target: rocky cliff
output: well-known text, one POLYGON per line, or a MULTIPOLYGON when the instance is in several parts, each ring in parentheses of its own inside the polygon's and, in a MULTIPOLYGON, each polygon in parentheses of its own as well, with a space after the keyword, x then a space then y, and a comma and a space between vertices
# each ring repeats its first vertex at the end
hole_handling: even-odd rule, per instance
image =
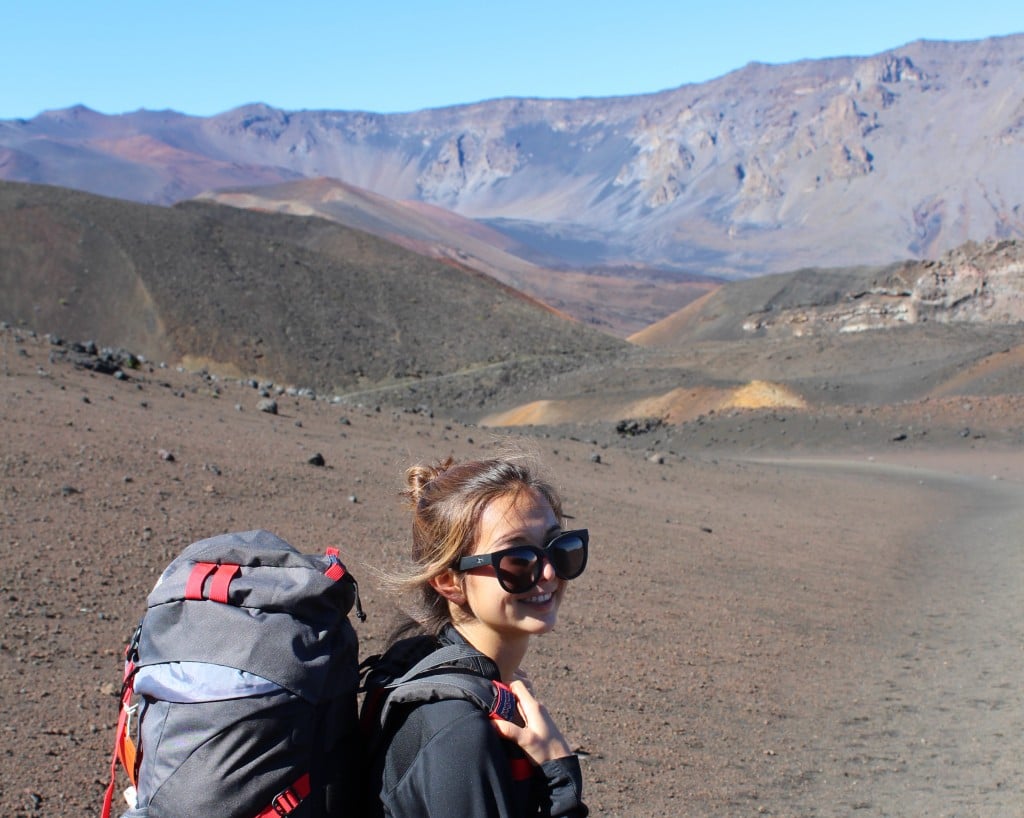
POLYGON ((849 333, 925 322, 993 324, 1021 324, 1024 320, 1024 245, 1013 240, 980 245, 969 243, 947 254, 939 260, 903 264, 855 283, 833 303, 782 307, 752 316, 744 323, 744 330, 751 332, 765 331, 772 334, 813 335, 832 332, 849 333))

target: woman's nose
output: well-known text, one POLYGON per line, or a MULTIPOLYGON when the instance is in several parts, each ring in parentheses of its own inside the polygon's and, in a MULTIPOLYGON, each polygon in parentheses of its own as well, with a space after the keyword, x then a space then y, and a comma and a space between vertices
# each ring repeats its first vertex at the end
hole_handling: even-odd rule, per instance
POLYGON ((552 563, 549 559, 542 559, 542 567, 541 580, 551 580, 556 578, 556 573, 552 563))

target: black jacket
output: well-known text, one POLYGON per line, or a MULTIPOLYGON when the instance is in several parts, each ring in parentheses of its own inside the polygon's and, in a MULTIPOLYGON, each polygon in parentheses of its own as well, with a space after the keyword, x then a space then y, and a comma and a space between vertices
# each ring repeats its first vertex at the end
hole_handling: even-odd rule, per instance
MULTIPOLYGON (((389 719, 387 734, 372 741, 371 771, 368 778, 370 807, 368 814, 396 818, 421 818, 432 816, 479 818, 520 818, 526 816, 581 818, 589 813, 582 801, 582 779, 578 758, 571 756, 534 766, 518 746, 499 737, 487 714, 476 703, 463 699, 448 699, 402 706, 389 719)), ((448 627, 439 639, 423 636, 402 640, 389 650, 368 678, 364 708, 379 712, 380 696, 374 695, 376 689, 399 676, 440 645, 467 643, 454 628, 448 627)), ((493 681, 501 678, 493 661, 483 657, 456 662, 493 681)), ((374 723, 373 712, 367 714, 363 724, 374 723)))

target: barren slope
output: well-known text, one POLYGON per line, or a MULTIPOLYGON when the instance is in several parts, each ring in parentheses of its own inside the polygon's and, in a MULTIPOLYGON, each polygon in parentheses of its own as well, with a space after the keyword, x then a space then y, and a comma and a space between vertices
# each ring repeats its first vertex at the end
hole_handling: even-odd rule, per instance
POLYGON ((169 209, 135 204, 54 188, 6 183, 0 186, 0 318, 72 338, 128 348, 147 357, 271 379, 322 390, 393 385, 485 367, 537 366, 559 369, 614 350, 623 344, 473 270, 428 259, 367 234, 318 219, 256 213, 198 202, 169 209))
POLYGON ((709 415, 749 410, 791 410, 789 416, 844 418, 889 407, 894 416, 927 418, 932 414, 930 401, 955 397, 1018 400, 1024 395, 1024 244, 1010 241, 960 247, 938 261, 846 270, 808 270, 729 283, 629 339, 645 349, 600 370, 560 378, 556 388, 538 390, 530 399, 485 415, 482 422, 492 425, 560 425, 575 420, 615 422, 625 419, 656 419, 666 424, 704 423, 709 415))
POLYGON ((622 338, 666 316, 715 286, 715 282, 701 277, 672 274, 635 265, 629 268, 569 269, 547 269, 523 258, 531 251, 494 229, 441 208, 413 200, 396 201, 335 180, 322 178, 275 185, 203 192, 197 199, 247 209, 323 218, 382 237, 421 255, 452 262, 484 273, 567 314, 622 338))

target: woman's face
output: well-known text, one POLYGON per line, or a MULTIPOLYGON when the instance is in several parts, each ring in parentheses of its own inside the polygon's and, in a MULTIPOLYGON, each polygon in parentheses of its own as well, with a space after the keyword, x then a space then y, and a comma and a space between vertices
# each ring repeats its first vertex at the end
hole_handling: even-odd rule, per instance
MULTIPOLYGON (((554 627, 566 582, 557 577, 550 563, 545 560, 542 574, 536 585, 522 593, 513 594, 505 591, 499 583, 491 566, 475 568, 463 574, 463 586, 467 605, 475 621, 465 624, 467 630, 474 631, 477 639, 514 639, 547 632, 554 627)), ((562 530, 548 501, 534 490, 524 490, 513 496, 499 497, 486 506, 481 516, 473 554, 489 553, 524 544, 542 547, 562 530)), ((479 647, 483 646, 470 638, 479 647)))

